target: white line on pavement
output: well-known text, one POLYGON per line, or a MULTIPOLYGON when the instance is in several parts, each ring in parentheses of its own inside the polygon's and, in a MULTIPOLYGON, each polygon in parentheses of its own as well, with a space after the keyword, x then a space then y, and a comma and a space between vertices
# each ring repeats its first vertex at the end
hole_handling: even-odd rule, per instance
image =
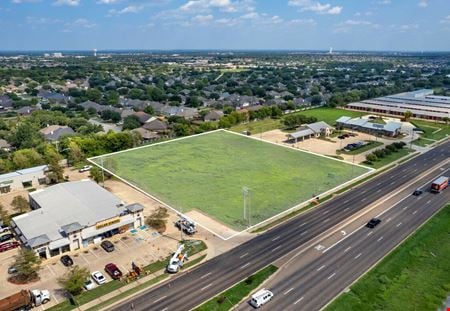
POLYGON ((212 274, 212 272, 209 272, 204 275, 199 278, 202 279, 212 274))
POLYGON ((242 258, 241 259, 248 255, 248 253, 246 253, 242 255, 238 258, 242 258))
POLYGON ((328 280, 335 276, 336 273, 331 274, 327 279, 328 279, 328 280))
POLYGON ((205 290, 206 289, 212 285, 214 283, 211 283, 207 285, 202 288, 201 287, 201 291, 205 290))
POLYGON ((319 271, 322 270, 325 266, 326 265, 323 265, 320 267, 315 271, 319 271))
POLYGON ((281 237, 279 236, 276 237, 271 240, 274 241, 275 241, 279 239, 281 237))
POLYGON ((329 214, 329 210, 327 210, 323 212, 323 215, 327 214, 328 212, 329 214))
POLYGON ((430 200, 429 200, 425 203, 428 204, 432 201, 430 200))
POLYGON ((358 259, 362 254, 363 253, 359 253, 358 255, 354 257, 354 259, 358 259))
POLYGON ((376 241, 380 242, 383 238, 383 235, 382 237, 381 237, 376 241))
POLYGON ((298 226, 301 227, 307 224, 307 222, 303 223, 298 226))
POLYGON ((402 208, 404 209, 402 210, 406 210, 408 207, 408 206, 406 206, 402 208))
POLYGON ((364 198, 360 201, 363 202, 368 198, 364 198))
POLYGON ((309 231, 305 230, 307 231, 303 231, 300 235, 303 235, 307 233, 309 231))
POLYGON ((156 303, 166 298, 168 296, 163 296, 154 301, 154 303, 156 303))
POLYGON ((398 227, 403 223, 401 222, 397 224, 396 227, 398 227))
POLYGON ((295 288, 291 288, 285 292, 284 295, 286 295, 294 289, 295 288))
POLYGON ((417 210, 412 213, 413 215, 417 213, 417 210))
POLYGON ((250 262, 249 262, 244 265, 240 267, 240 269, 244 269, 246 267, 250 265, 250 262))
POLYGON ((303 300, 304 298, 305 297, 301 297, 301 298, 294 302, 294 305, 303 300))
POLYGON ((272 249, 271 252, 273 252, 280 248, 281 246, 282 245, 278 245, 278 246, 272 249))
POLYGON ((347 211, 351 208, 348 207, 343 210, 346 211, 347 211))
POLYGON ((370 236, 373 232, 374 231, 370 231, 367 235, 368 236, 370 236))
POLYGON ((353 247, 350 246, 348 247, 344 250, 344 253, 351 249, 353 247))
POLYGON ((328 218, 323 221, 324 222, 326 222, 330 220, 330 218, 328 218))
POLYGON ((385 221, 388 222, 393 218, 390 217, 385 221))

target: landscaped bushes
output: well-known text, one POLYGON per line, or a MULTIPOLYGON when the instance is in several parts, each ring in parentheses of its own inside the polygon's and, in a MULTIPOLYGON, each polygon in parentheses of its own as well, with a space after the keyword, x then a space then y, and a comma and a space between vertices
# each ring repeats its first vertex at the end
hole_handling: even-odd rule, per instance
POLYGON ((368 164, 372 164, 372 163, 377 161, 380 159, 390 155, 391 153, 396 152, 397 152, 402 149, 407 144, 403 142, 396 142, 386 146, 385 148, 376 150, 371 153, 367 154, 365 163, 368 164))

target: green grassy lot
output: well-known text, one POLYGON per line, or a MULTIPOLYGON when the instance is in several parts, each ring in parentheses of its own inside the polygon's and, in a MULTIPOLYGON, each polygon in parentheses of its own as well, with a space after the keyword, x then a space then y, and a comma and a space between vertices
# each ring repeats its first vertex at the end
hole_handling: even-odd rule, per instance
POLYGON ((415 151, 408 148, 404 148, 396 152, 392 152, 390 155, 383 158, 381 158, 377 161, 372 163, 373 164, 369 164, 363 163, 366 165, 372 167, 376 169, 384 166, 401 158, 406 156, 415 151))
POLYGON ((299 112, 295 114, 301 114, 307 116, 311 116, 316 117, 319 121, 323 121, 327 123, 332 126, 334 126, 336 122, 335 121, 342 116, 346 116, 354 118, 369 114, 367 112, 363 112, 347 110, 327 107, 322 107, 299 112))
MULTIPOLYGON (((243 187, 248 187, 250 191, 251 224, 258 223, 316 195, 342 184, 352 178, 352 165, 324 157, 314 155, 224 131, 217 131, 206 134, 125 152, 104 157, 104 164, 106 168, 142 189, 167 203, 177 210, 185 212, 196 209, 237 230, 247 228, 248 222, 243 220, 243 187)), ((353 178, 368 171, 364 168, 355 166, 353 178)), ((96 158, 96 163, 101 163, 100 158, 96 158)))
POLYGON ((338 151, 338 154, 350 154, 348 155, 359 154, 365 152, 369 150, 377 147, 383 145, 383 143, 381 142, 376 141, 368 140, 366 145, 362 146, 362 147, 355 150, 348 151, 344 151, 343 149, 340 151, 338 151))
POLYGON ((251 276, 246 280, 239 283, 226 291, 220 295, 215 297, 194 310, 197 311, 224 311, 229 310, 238 303, 252 291, 256 288, 275 272, 277 269, 277 267, 271 265, 251 276))
POLYGON ((425 139, 427 138, 421 138, 421 137, 413 141, 413 144, 419 146, 425 147, 435 142, 435 140, 425 139))
POLYGON ((350 292, 343 294, 326 309, 326 311, 392 310, 407 310, 436 311, 450 293, 450 233, 449 229, 450 217, 450 204, 436 215, 418 231, 384 259, 371 271, 355 284, 351 288, 350 292))
POLYGON ((253 121, 245 124, 241 124, 231 127, 230 130, 238 133, 242 133, 245 131, 250 131, 252 135, 253 134, 258 134, 264 132, 270 131, 275 129, 279 129, 283 128, 283 124, 281 123, 281 119, 272 119, 268 118, 263 120, 253 121))
POLYGON ((411 123, 417 127, 423 130, 424 132, 425 133, 420 136, 423 138, 435 140, 440 140, 448 136, 450 136, 450 125, 448 125, 441 123, 435 123, 426 121, 418 120, 412 120, 411 123))

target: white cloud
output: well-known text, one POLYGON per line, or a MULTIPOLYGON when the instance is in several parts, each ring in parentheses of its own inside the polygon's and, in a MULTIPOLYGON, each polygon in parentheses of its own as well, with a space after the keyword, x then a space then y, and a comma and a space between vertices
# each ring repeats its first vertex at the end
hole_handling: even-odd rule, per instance
POLYGON ((289 21, 289 24, 294 25, 300 25, 313 26, 317 25, 316 21, 313 19, 294 19, 289 21))
POLYGON ((380 25, 367 20, 355 20, 349 19, 336 25, 335 29, 332 31, 335 33, 345 33, 350 31, 355 28, 358 29, 362 29, 363 27, 375 29, 380 28, 380 25))
POLYGON ((84 18, 79 18, 73 22, 73 26, 74 25, 78 27, 88 28, 92 28, 96 26, 96 24, 84 18))
POLYGON ((377 3, 385 5, 391 4, 391 0, 382 0, 377 3))
POLYGON ((260 17, 259 13, 255 12, 252 12, 245 14, 240 17, 242 19, 256 19, 260 17))
POLYGON ((121 0, 98 0, 97 3, 102 4, 113 4, 118 2, 121 0))
POLYGON ((317 1, 309 0, 289 0, 288 4, 291 6, 299 7, 301 12, 302 11, 310 11, 319 14, 325 14, 336 15, 340 14, 343 8, 342 6, 332 6, 331 4, 325 3, 321 3, 317 1))
POLYGON ((228 12, 236 12, 237 10, 233 3, 229 0, 189 0, 189 1, 180 7, 179 10, 185 12, 200 12, 205 11, 211 8, 217 8, 223 11, 228 12))
POLYGON ((373 24, 369 21, 363 20, 345 20, 341 25, 353 26, 360 25, 371 25, 373 24))
POLYGON ((448 16, 441 20, 440 23, 446 24, 450 24, 450 15, 448 15, 448 16))
POLYGON ((133 13, 137 13, 141 11, 144 7, 142 6, 130 5, 120 10, 112 9, 108 11, 108 16, 110 17, 116 15, 128 14, 133 13))
POLYGON ((196 23, 205 24, 211 22, 214 18, 212 14, 207 14, 209 15, 197 15, 192 18, 192 21, 196 23))
POLYGON ((420 28, 419 27, 419 25, 415 24, 403 24, 398 27, 399 30, 404 31, 412 30, 420 28))
POLYGON ((418 2, 418 6, 424 8, 428 7, 428 3, 427 0, 421 0, 418 2))
POLYGON ((78 6, 80 4, 80 0, 56 0, 54 3, 54 5, 61 6, 66 6, 64 5, 71 6, 78 6))
POLYGON ((12 0, 11 2, 15 4, 28 3, 34 3, 42 1, 40 0, 12 0))

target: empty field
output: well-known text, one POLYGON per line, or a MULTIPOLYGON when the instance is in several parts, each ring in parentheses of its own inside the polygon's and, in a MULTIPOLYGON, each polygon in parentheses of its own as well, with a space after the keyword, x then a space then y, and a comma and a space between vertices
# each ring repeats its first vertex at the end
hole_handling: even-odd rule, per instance
POLYGON ((103 166, 111 172, 159 199, 175 209, 184 213, 196 210, 235 230, 241 230, 261 222, 319 194, 344 183, 368 171, 366 168, 319 156, 280 146, 221 130, 199 135, 121 152, 92 159, 95 163, 103 166), (243 206, 243 187, 249 188, 247 204, 250 208, 250 216, 244 219, 243 206))

